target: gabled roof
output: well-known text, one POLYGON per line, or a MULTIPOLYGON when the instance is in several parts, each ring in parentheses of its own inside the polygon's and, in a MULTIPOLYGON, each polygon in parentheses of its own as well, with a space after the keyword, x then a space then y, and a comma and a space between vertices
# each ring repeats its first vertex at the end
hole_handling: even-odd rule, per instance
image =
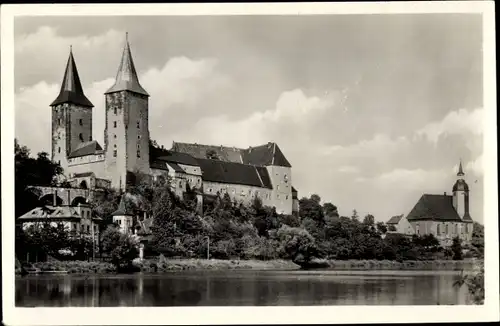
POLYGON ((247 164, 263 166, 269 166, 273 165, 276 166, 291 167, 290 163, 287 160, 277 144, 273 142, 268 143, 268 144, 255 147, 251 147, 248 149, 242 150, 242 154, 243 162, 247 164))
MULTIPOLYGON (((49 219, 54 220, 61 219, 59 220, 70 219, 78 219, 83 217, 78 213, 77 208, 72 206, 48 206, 37 207, 31 210, 18 218, 20 220, 42 220, 49 219)), ((93 219, 101 219, 97 217, 93 217, 93 219)))
POLYGON ((197 159, 202 171, 202 180, 210 182, 215 182, 231 184, 236 184, 252 186, 272 189, 272 185, 267 171, 266 169, 244 164, 207 159, 197 159))
POLYGON ((186 153, 196 158, 205 159, 210 158, 223 161, 237 163, 241 163, 249 165, 262 166, 271 166, 271 165, 287 167, 291 167, 290 163, 287 160, 277 144, 271 142, 265 145, 244 149, 233 147, 183 143, 174 142, 171 149, 174 151, 186 153))
POLYGON ((462 220, 457 213, 454 207, 453 208, 452 196, 444 195, 438 195, 424 194, 417 203, 408 215, 407 218, 410 221, 424 220, 445 221, 454 221, 461 222, 462 220))
POLYGON ((172 168, 175 172, 181 173, 185 173, 185 171, 176 163, 168 162, 167 165, 172 168))
POLYGON ((398 224, 403 217, 403 215, 397 215, 399 216, 394 216, 389 219, 386 223, 387 224, 398 224))
POLYGON ((130 211, 125 203, 125 196, 122 196, 117 210, 111 214, 113 215, 111 216, 131 216, 135 215, 130 211))
POLYGON ((59 94, 55 100, 51 104, 51 106, 55 106, 59 104, 69 103, 91 108, 93 105, 84 94, 74 58, 71 49, 70 52, 65 71, 59 94))
POLYGON ((174 163, 187 165, 194 166, 198 166, 198 163, 196 159, 192 156, 186 153, 167 150, 161 150, 154 153, 157 155, 154 159, 154 161, 162 161, 170 163, 174 163))
POLYGON ((109 88, 105 94, 121 91, 128 91, 140 94, 145 96, 149 96, 149 95, 140 84, 132 57, 131 51, 127 37, 120 64, 116 77, 114 85, 110 89, 109 88))
POLYGON ((173 151, 185 153, 190 155, 195 158, 200 159, 205 159, 210 158, 228 162, 240 163, 244 163, 241 157, 241 149, 234 147, 219 146, 196 144, 186 143, 182 143, 174 142, 172 146, 173 151))
POLYGON ((69 154, 68 158, 73 158, 82 156, 98 154, 102 154, 103 150, 99 143, 95 140, 91 141, 85 142, 83 142, 72 152, 69 154))

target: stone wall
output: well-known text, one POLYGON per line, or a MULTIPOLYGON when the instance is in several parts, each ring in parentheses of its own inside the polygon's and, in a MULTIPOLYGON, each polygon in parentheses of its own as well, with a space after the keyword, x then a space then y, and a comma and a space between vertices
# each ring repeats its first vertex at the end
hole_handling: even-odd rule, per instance
POLYGON ((242 185, 228 184, 223 183, 211 182, 203 181, 203 193, 211 195, 215 195, 218 193, 222 196, 226 193, 230 196, 231 200, 248 205, 251 204, 256 196, 262 200, 263 205, 270 206, 272 201, 271 196, 271 190, 266 188, 242 185))
POLYGON ((286 214, 291 215, 292 213, 293 200, 292 197, 292 183, 291 168, 278 166, 267 166, 267 168, 271 182, 273 186, 271 197, 268 202, 270 207, 271 206, 277 207, 276 208, 277 213, 282 214, 286 214))
MULTIPOLYGON (((81 162, 72 162, 72 164, 68 166, 66 171, 66 175, 71 178, 73 174, 89 172, 93 172, 96 177, 99 178, 107 179, 108 175, 106 171, 105 161, 103 159, 94 161, 93 159, 96 159, 96 155, 89 155, 87 156, 81 157, 81 162)), ((75 158, 75 160, 79 158, 75 158)))
POLYGON ((432 234, 439 240, 441 244, 446 246, 451 245, 452 239, 458 236, 463 242, 463 244, 469 244, 472 238, 472 233, 473 223, 442 221, 444 222, 432 221, 411 221, 410 223, 416 234, 421 235, 432 234))

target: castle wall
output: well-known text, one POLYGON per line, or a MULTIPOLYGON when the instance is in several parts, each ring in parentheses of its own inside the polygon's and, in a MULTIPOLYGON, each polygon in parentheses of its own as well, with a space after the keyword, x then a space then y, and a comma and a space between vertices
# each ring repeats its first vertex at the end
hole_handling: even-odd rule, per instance
POLYGON ((266 206, 270 206, 271 200, 271 190, 269 189, 258 187, 244 185, 228 184, 223 183, 211 182, 203 181, 203 193, 208 194, 214 195, 218 193, 222 196, 226 193, 230 196, 231 200, 248 205, 253 203, 254 198, 257 196, 262 200, 262 204, 266 206))
POLYGON ((135 172, 148 173, 149 171, 149 133, 148 110, 148 98, 142 95, 125 92, 124 101, 123 103, 125 108, 124 112, 125 116, 124 123, 126 127, 125 131, 126 137, 126 167, 127 171, 135 172))
POLYGON ((67 167, 67 175, 71 177, 73 174, 80 173, 89 172, 93 172, 97 178, 107 179, 106 167, 104 159, 102 158, 98 160, 96 157, 98 155, 89 155, 85 157, 74 158, 72 164, 67 167), (81 162, 78 162, 77 159, 81 159, 81 162))
POLYGON ((200 167, 198 166, 194 166, 181 164, 177 164, 187 173, 184 177, 186 181, 189 185, 191 189, 195 188, 201 188, 203 183, 202 178, 202 172, 200 167))
POLYGON ((291 215, 293 202, 292 195, 292 185, 291 168, 287 167, 275 166, 267 166, 267 168, 273 187, 271 198, 269 201, 269 206, 275 206, 277 213, 291 215))

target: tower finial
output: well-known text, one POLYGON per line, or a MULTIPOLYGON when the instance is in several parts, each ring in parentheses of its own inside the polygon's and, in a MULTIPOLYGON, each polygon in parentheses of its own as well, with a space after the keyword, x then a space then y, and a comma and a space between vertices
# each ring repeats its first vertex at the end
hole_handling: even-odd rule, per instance
POLYGON ((460 159, 459 165, 459 169, 457 175, 458 176, 464 176, 464 174, 462 166, 462 160, 460 159))
POLYGON ((72 53, 72 45, 70 45, 70 53, 72 53))
POLYGON ((127 35, 125 35, 126 37, 126 41, 128 44, 128 32, 127 30, 125 34, 127 35))

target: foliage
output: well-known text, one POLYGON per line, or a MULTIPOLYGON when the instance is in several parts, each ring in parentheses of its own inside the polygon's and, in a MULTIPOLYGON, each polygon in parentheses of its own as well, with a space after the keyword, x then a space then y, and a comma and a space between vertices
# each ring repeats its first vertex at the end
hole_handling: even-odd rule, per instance
POLYGON ((132 263, 133 259, 138 256, 137 241, 130 235, 121 233, 119 229, 111 225, 102 233, 102 242, 103 252, 109 255, 113 264, 116 268, 118 270, 130 268, 132 263))
POLYGON ((451 248, 451 250, 453 254, 453 260, 461 260, 463 259, 462 254, 462 248, 461 241, 459 237, 454 237, 453 240, 451 248))
POLYGON ((312 259, 317 254, 318 250, 313 237, 306 230, 299 228, 295 228, 284 225, 278 231, 276 235, 279 245, 278 252, 281 258, 289 259, 295 262, 306 263, 312 259))
POLYGON ((476 222, 474 222, 473 227, 472 239, 471 244, 479 253, 482 258, 484 255, 484 226, 476 222))

